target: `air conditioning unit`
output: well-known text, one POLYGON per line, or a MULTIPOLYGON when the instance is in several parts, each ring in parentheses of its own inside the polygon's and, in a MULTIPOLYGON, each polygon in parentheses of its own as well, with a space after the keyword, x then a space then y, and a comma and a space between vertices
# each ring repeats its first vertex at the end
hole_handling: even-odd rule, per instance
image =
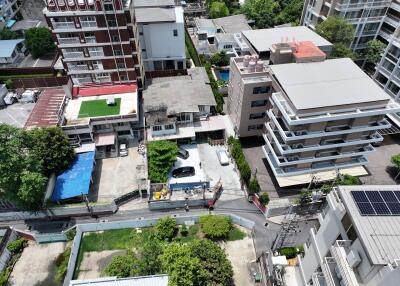
POLYGON ((355 250, 351 250, 348 254, 346 258, 348 263, 351 268, 355 268, 356 267, 360 264, 361 260, 359 253, 355 250))

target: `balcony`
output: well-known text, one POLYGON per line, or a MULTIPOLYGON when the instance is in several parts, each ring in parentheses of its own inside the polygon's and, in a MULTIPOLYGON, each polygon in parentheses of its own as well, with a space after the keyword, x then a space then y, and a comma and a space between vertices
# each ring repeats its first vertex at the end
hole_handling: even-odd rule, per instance
POLYGON ((351 10, 357 10, 365 8, 370 8, 389 7, 391 1, 389 0, 375 1, 372 0, 358 3, 350 3, 349 1, 342 3, 336 3, 335 9, 339 11, 346 10, 346 11, 351 10))
POLYGON ((85 42, 88 43, 96 43, 96 37, 92 36, 94 37, 85 37, 85 42))
POLYGON ((90 58, 91 57, 102 57, 104 56, 104 52, 102 51, 89 51, 90 58))
POLYGON ((86 65, 69 65, 68 68, 70 71, 84 71, 89 70, 88 66, 86 65))
POLYGON ((52 22, 52 24, 55 30, 56 29, 74 29, 76 28, 74 22, 52 22))
POLYGON ((64 52, 63 55, 65 59, 83 58, 84 56, 83 52, 64 52))
POLYGON ((78 37, 69 37, 67 38, 58 38, 59 43, 62 44, 79 44, 80 42, 78 37))
POLYGON ((350 250, 349 249, 351 242, 352 241, 337 240, 333 246, 331 248, 331 252, 337 264, 337 270, 340 274, 341 278, 341 285, 346 286, 358 286, 359 284, 356 277, 355 273, 351 267, 350 266, 347 260, 347 254, 346 250, 350 250))
POLYGON ((95 21, 81 21, 80 23, 82 28, 95 27, 97 27, 97 22, 95 21))

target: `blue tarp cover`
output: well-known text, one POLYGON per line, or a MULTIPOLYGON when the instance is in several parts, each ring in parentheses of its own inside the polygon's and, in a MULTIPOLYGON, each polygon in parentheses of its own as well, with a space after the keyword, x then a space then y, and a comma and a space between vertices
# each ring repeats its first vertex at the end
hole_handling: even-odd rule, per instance
POLYGON ((95 152, 88 152, 84 153, 77 154, 75 160, 68 170, 65 171, 60 175, 57 178, 51 199, 53 201, 57 201, 61 200, 75 197, 79 196, 83 194, 88 194, 91 180, 92 172, 94 165, 94 160, 95 152))

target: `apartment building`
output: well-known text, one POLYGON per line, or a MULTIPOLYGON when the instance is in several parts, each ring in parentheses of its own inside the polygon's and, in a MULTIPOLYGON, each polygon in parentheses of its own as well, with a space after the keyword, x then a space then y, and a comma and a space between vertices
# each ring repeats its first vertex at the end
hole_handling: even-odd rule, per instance
POLYGON ((145 74, 150 77, 176 74, 183 73, 186 68, 185 39, 185 34, 183 10, 182 6, 176 6, 174 0, 156 0, 152 1, 144 0, 133 0, 133 7, 131 11, 134 22, 135 43, 137 47, 137 52, 139 60, 141 64, 141 74, 145 74))
POLYGON ((369 162, 365 156, 374 151, 372 144, 380 142, 384 139, 377 131, 391 127, 390 123, 385 119, 384 115, 400 111, 400 105, 394 101, 367 75, 350 59, 343 58, 313 62, 279 64, 270 66, 273 81, 274 92, 270 98, 271 108, 267 111, 268 121, 265 125, 266 131, 264 137, 266 144, 263 149, 267 159, 276 177, 286 177, 306 174, 311 175, 319 172, 331 170, 340 170, 365 165, 369 162))
POLYGON ((138 59, 136 55, 136 47, 134 39, 133 27, 129 10, 131 0, 47 0, 44 12, 47 22, 52 31, 55 40, 62 57, 62 62, 74 85, 82 85, 94 83, 137 83, 140 87, 142 83, 138 59))
POLYGON ((19 11, 21 6, 22 1, 18 0, 0 0, 0 22, 6 22, 6 21, 14 19, 15 17, 19 15, 19 11))
MULTIPOLYGON (((240 137, 257 136, 261 136, 264 122, 266 121, 266 113, 268 100, 271 96, 273 91, 272 84, 272 80, 269 67, 271 51, 272 46, 277 43, 293 41, 302 42, 310 41, 326 53, 329 54, 332 48, 332 44, 305 26, 300 27, 290 27, 242 31, 242 37, 251 51, 252 57, 248 56, 242 57, 232 58, 230 65, 230 78, 228 90, 227 110, 235 129, 236 135, 240 137)), ((307 48, 307 45, 302 45, 301 48, 307 48)))
POLYGON ((330 192, 327 197, 327 207, 318 215, 319 227, 310 231, 310 237, 304 248, 304 257, 298 257, 302 283, 298 285, 356 286, 360 285, 369 286, 374 286, 378 285, 391 286, 399 285, 400 271, 399 265, 400 249, 400 241, 398 237, 400 232, 400 186, 383 186, 341 186, 330 192))

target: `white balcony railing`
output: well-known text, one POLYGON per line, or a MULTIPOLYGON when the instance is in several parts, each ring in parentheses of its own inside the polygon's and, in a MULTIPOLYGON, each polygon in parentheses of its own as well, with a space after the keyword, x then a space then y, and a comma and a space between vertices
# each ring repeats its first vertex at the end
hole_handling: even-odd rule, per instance
POLYGON ((82 58, 84 57, 83 52, 71 52, 65 53, 64 51, 63 56, 64 54, 64 58, 70 59, 71 58, 82 58))
POLYGON ((86 44, 87 43, 96 43, 96 37, 92 36, 94 37, 85 37, 86 44))
POLYGON ((58 38, 59 43, 62 44, 73 44, 78 43, 80 42, 78 37, 70 37, 66 38, 58 38))
POLYGON ((342 277, 342 281, 341 285, 348 286, 358 286, 359 284, 357 280, 356 276, 353 270, 350 266, 347 260, 347 254, 345 248, 348 248, 351 242, 352 241, 348 241, 338 240, 331 248, 331 252, 333 256, 334 257, 338 267, 338 269, 342 277))
POLYGON ((78 71, 89 70, 88 66, 86 65, 69 65, 68 68, 70 71, 78 71))
POLYGON ((100 57, 104 56, 104 53, 101 51, 90 51, 89 53, 91 57, 100 57))
POLYGON ((76 28, 74 22, 53 22, 53 25, 54 29, 74 29, 76 28))
POLYGON ((97 22, 95 21, 81 21, 81 26, 82 28, 93 27, 97 27, 97 22))

